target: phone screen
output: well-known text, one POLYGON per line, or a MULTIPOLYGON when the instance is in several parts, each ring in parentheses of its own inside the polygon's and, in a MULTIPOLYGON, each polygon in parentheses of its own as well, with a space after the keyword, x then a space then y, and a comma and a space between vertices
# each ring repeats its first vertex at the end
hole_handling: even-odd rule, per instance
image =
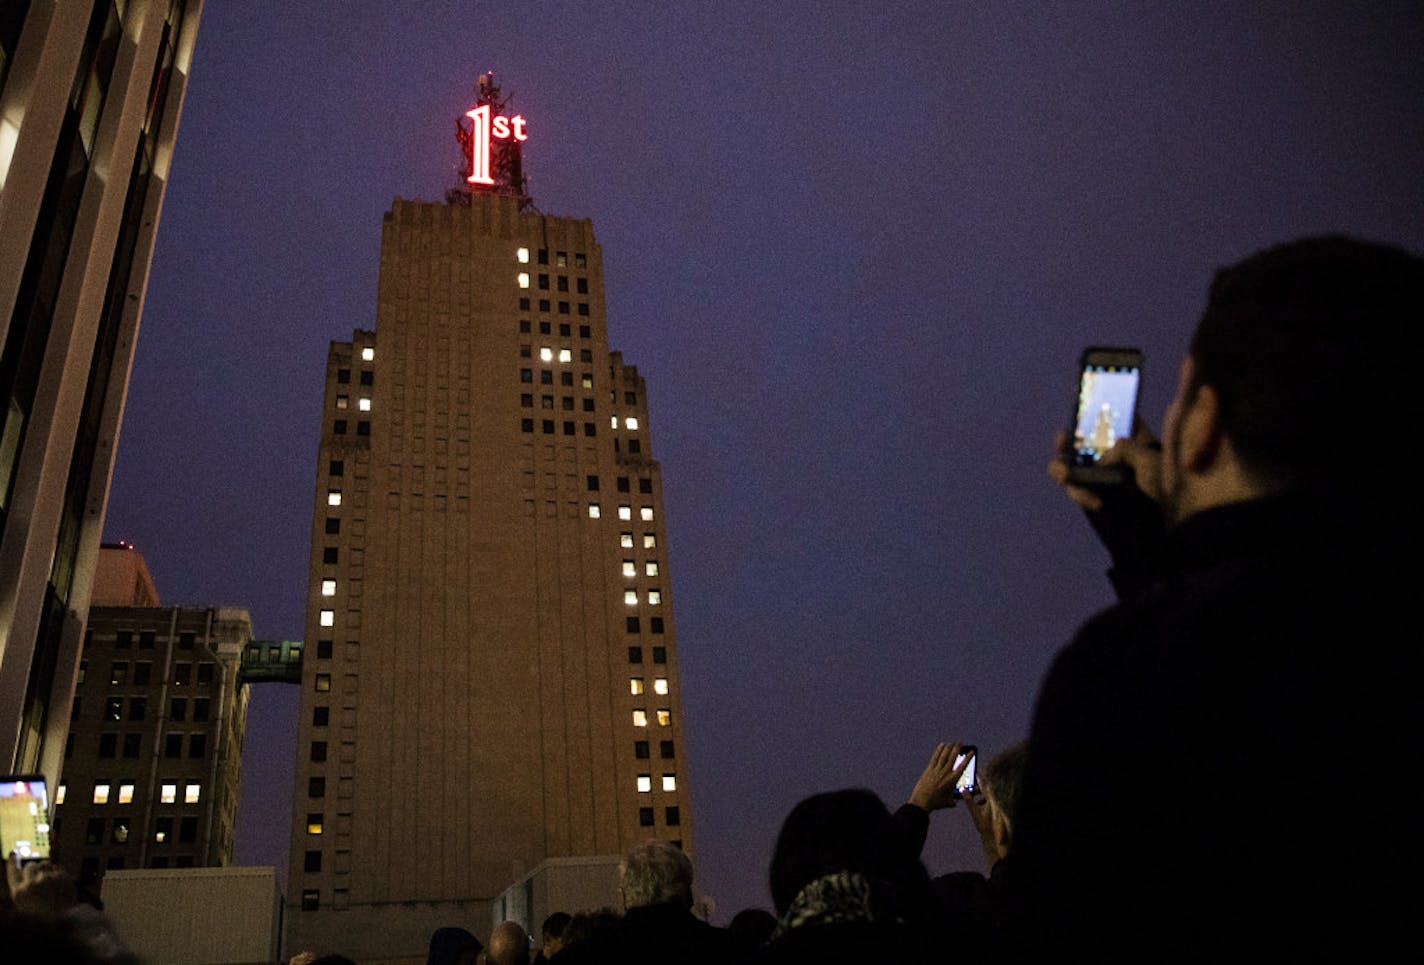
POLYGON ((1140 364, 1095 363, 1090 358, 1082 368, 1079 392, 1079 402, 1074 427, 1072 464, 1076 466, 1092 466, 1097 464, 1118 439, 1131 436, 1141 371, 1140 364))
POLYGON ((0 846, 6 859, 14 851, 22 861, 49 857, 50 851, 47 796, 44 778, 36 776, 0 778, 0 846))
POLYGON ((964 748, 961 754, 956 759, 955 764, 956 768, 968 757, 968 762, 960 776, 956 781, 955 789, 957 796, 962 796, 966 793, 974 793, 977 789, 976 775, 977 753, 974 748, 964 748))

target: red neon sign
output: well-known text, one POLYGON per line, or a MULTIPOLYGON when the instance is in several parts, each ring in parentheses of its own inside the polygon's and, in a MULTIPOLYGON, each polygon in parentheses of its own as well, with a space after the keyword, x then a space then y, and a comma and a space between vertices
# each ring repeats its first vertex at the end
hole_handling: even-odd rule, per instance
POLYGON ((491 138, 503 140, 526 141, 528 136, 524 129, 527 120, 521 115, 510 118, 503 115, 492 116, 490 104, 484 104, 466 113, 472 119, 471 142, 471 172, 467 179, 469 183, 491 185, 495 183, 490 174, 491 138))

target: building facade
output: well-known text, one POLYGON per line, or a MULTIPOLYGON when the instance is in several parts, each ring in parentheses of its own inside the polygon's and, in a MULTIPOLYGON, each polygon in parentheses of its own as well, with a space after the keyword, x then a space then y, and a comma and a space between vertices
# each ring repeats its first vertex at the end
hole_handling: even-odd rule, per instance
POLYGON ((6 0, 0 7, 0 770, 44 773, 53 786, 60 774, 70 703, 80 664, 84 621, 147 277, 202 0, 6 0))
POLYGON ((250 617, 245 609, 141 606, 96 606, 90 610, 65 749, 64 775, 55 796, 57 804, 51 838, 54 856, 90 886, 98 887, 106 870, 224 866, 231 864, 248 694, 239 677, 239 663, 252 638, 250 617))
POLYGON ((369 961, 423 956, 432 930, 452 923, 480 929, 504 889, 548 858, 617 855, 650 836, 692 844, 660 468, 651 451, 645 382, 608 346, 602 256, 589 221, 537 214, 507 194, 476 194, 459 204, 396 200, 383 225, 376 327, 329 348, 316 483, 288 895, 288 952, 327 948, 369 961))

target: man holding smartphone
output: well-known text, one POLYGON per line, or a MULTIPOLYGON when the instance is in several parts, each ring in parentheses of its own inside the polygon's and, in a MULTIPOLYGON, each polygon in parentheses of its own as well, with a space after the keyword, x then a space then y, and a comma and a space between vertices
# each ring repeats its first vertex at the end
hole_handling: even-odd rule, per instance
POLYGON ((1389 686, 1403 679, 1397 635, 1405 597, 1394 589, 1400 571, 1386 544, 1400 542, 1403 505, 1380 458, 1404 432, 1395 393, 1404 383, 1402 354, 1388 345, 1424 320, 1424 261, 1399 249, 1322 237, 1270 249, 1217 274, 1169 408, 1160 452, 1142 434, 1110 456, 1134 468, 1136 493, 1070 486, 1066 466, 1056 459, 1049 472, 1094 519, 1121 569, 1126 552, 1135 578, 1116 581, 1122 602, 1089 621, 1056 660, 1039 694, 1012 850, 1001 873, 1017 939, 1036 956, 1082 948, 1100 958, 1174 959, 1218 954, 1310 959, 1383 941, 1405 921, 1382 884, 1407 871, 1402 849, 1361 844, 1360 828, 1327 810, 1352 771, 1384 775, 1396 770, 1370 760, 1408 734, 1389 686), (1143 521, 1142 496, 1159 518, 1143 521))

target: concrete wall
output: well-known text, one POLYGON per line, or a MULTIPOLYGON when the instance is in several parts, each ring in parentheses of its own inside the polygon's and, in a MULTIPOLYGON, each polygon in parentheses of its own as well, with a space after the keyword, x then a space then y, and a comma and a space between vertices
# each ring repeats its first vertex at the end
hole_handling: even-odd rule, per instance
POLYGON ((147 965, 226 965, 279 962, 281 900, 274 867, 212 868, 113 871, 106 876, 104 892, 105 910, 125 944, 147 965))

